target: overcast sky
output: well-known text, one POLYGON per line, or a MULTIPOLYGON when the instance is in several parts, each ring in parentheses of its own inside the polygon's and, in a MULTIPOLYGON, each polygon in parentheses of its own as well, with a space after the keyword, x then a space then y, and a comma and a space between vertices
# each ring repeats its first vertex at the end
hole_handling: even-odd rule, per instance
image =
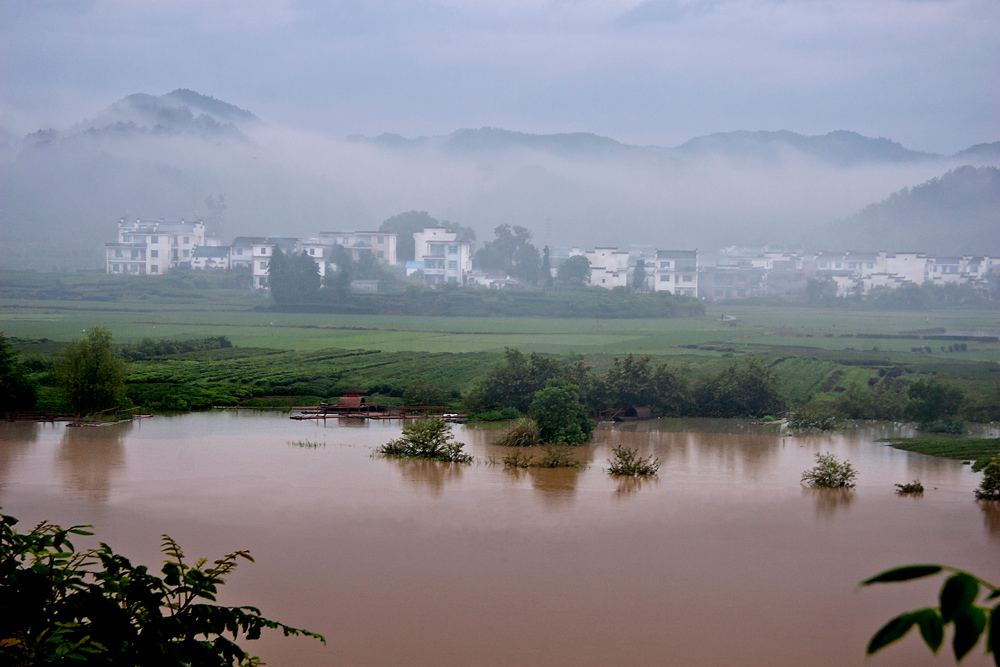
POLYGON ((340 136, 392 132, 412 136, 448 133, 462 127, 494 126, 534 133, 587 131, 635 144, 677 145, 694 136, 733 130, 790 130, 811 135, 846 129, 899 141, 909 148, 947 153, 1000 138, 1000 3, 996 0, 742 0, 738 1, 616 0, 348 0, 340 2, 143 0, 82 2, 25 0, 0 3, 0 125, 19 135, 44 127, 64 127, 93 115, 130 92, 161 94, 183 86, 249 109, 268 122, 340 136))

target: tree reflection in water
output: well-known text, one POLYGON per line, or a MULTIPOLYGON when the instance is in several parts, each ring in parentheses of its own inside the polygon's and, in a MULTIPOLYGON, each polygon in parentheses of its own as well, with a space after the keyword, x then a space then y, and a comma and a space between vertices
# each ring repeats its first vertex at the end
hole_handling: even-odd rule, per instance
POLYGON ((803 495, 813 495, 816 507, 816 513, 818 517, 826 519, 832 518, 838 511, 848 508, 854 498, 854 490, 849 488, 820 488, 803 486, 803 495))
POLYGON ((583 470, 576 468, 528 468, 527 472, 533 489, 539 493, 548 509, 561 509, 573 503, 581 474, 583 470))
POLYGON ((1000 502, 996 501, 977 501, 983 514, 984 524, 988 534, 995 540, 1000 541, 1000 502))
POLYGON ((11 470, 15 462, 29 451, 33 443, 37 441, 41 424, 30 422, 20 423, 0 423, 0 490, 2 490, 5 484, 11 478, 11 470))
POLYGON ((615 495, 618 497, 624 497, 632 495, 636 493, 644 487, 649 488, 654 487, 659 484, 659 477, 655 475, 637 476, 620 477, 616 478, 616 486, 615 495))
POLYGON ((124 440, 133 428, 133 422, 98 427, 65 427, 57 455, 57 466, 62 476, 64 487, 68 490, 76 493, 86 500, 94 502, 105 502, 108 498, 113 478, 124 468, 125 460, 124 440))
POLYGON ((426 488, 432 492, 434 496, 440 495, 446 484, 460 480, 463 473, 464 465, 460 464, 418 459, 395 459, 394 462, 402 474, 404 480, 426 488))

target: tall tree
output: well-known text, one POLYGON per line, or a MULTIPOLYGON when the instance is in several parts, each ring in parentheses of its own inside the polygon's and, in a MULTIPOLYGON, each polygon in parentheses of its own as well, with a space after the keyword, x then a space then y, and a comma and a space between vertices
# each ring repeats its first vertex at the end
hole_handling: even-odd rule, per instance
POLYGON ((553 283, 553 279, 551 271, 550 251, 549 246, 546 245, 543 249, 542 256, 542 261, 540 271, 540 283, 543 287, 548 288, 552 287, 553 283))
POLYGON ((558 268, 556 279, 559 284, 569 287, 576 287, 585 286, 589 281, 591 273, 591 267, 590 262, 584 255, 578 255, 567 258, 558 268))
POLYGON ((268 279, 272 295, 276 303, 282 304, 295 303, 306 303, 314 301, 320 286, 320 280, 318 267, 313 259, 303 253, 286 255, 279 247, 275 246, 274 251, 268 266, 268 279))
POLYGON ((647 288, 646 284, 647 278, 647 273, 644 260, 640 258, 637 260, 633 275, 633 292, 645 292, 647 288))
POLYGON ((485 244, 475 255, 476 263, 481 269, 500 271, 518 279, 533 283, 538 280, 541 266, 541 257, 536 247, 531 242, 531 232, 523 226, 512 226, 503 223, 494 229, 495 238, 485 244))
POLYGON ((14 411, 31 410, 35 407, 36 397, 36 387, 30 376, 29 370, 21 362, 20 353, 11 346, 6 338, 0 333, 0 411, 14 411))
POLYGON ((126 404, 125 383, 128 364, 114 354, 111 333, 100 325, 90 328, 86 338, 68 345, 56 367, 58 379, 69 407, 77 413, 90 413, 112 408, 121 407, 126 404))

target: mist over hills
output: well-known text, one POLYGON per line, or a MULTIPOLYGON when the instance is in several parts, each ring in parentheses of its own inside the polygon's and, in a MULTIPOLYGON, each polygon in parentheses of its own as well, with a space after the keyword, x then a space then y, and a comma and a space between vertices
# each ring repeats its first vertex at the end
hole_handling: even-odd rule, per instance
MULTIPOLYGON (((532 230, 539 245, 650 245, 708 250, 731 244, 804 245, 811 248, 828 238, 831 220, 847 220, 864 207, 912 185, 940 177, 960 165, 1000 165, 1000 143, 976 145, 952 157, 914 151, 889 140, 840 131, 814 137, 787 132, 730 132, 695 138, 677 147, 633 146, 590 133, 536 135, 496 128, 462 129, 447 135, 411 139, 388 133, 372 138, 354 136, 343 139, 293 130, 262 121, 249 110, 181 88, 165 95, 130 94, 94 117, 63 130, 43 129, 22 139, 0 131, 0 197, 0 267, 54 270, 103 267, 103 243, 114 238, 119 217, 191 219, 207 215, 205 200, 210 194, 225 194, 228 207, 221 226, 214 231, 228 237, 243 234, 313 235, 320 230, 372 228, 400 211, 419 210, 475 228, 485 240, 499 223, 520 224, 532 230)), ((982 203, 956 201, 953 189, 941 188, 920 195, 925 209, 941 196, 940 211, 981 221, 942 228, 940 216, 914 216, 911 223, 880 223, 878 235, 850 237, 888 249, 954 247, 956 252, 982 252, 982 212, 990 207, 992 189, 969 189, 966 195, 982 203)))

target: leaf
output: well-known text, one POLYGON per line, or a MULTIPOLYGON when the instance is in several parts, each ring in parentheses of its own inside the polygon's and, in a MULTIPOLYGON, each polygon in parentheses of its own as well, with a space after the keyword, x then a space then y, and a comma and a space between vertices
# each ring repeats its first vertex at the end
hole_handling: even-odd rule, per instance
POLYGON ((936 654, 943 642, 944 624, 936 609, 930 608, 913 612, 917 619, 917 623, 922 637, 926 645, 936 654))
POLYGON ((979 584, 975 577, 963 572, 953 575, 945 582, 940 594, 940 605, 942 617, 945 623, 953 621, 959 613, 969 607, 975 600, 978 594, 979 584))
POLYGON ((986 616, 983 609, 974 606, 970 606, 958 613, 954 619, 955 631, 953 642, 954 653, 957 661, 962 660, 976 644, 985 627, 986 621, 986 616))
POLYGON ((887 623, 873 636, 868 645, 866 652, 869 655, 873 654, 885 646, 898 640, 904 636, 917 621, 917 613, 913 612, 909 612, 898 616, 894 618, 887 623))
POLYGON ((992 652, 994 656, 994 660, 998 667, 1000 667, 1000 605, 992 609, 990 616, 990 622, 989 631, 987 637, 987 653, 992 652))
POLYGON ((943 568, 939 565, 911 565, 885 571, 869 579, 863 581, 861 585, 868 585, 876 583, 885 583, 905 581, 926 577, 939 573, 943 568))

